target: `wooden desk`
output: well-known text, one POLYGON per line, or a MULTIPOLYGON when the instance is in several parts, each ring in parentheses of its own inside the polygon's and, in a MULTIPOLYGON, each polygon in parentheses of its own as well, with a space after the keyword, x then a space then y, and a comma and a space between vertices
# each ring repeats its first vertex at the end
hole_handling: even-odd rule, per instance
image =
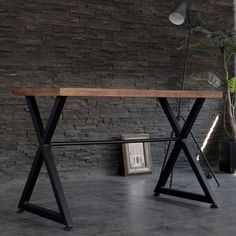
POLYGON ((84 97, 149 97, 158 98, 162 108, 173 129, 175 136, 174 138, 158 138, 146 140, 132 140, 132 142, 148 142, 175 141, 173 149, 156 185, 154 192, 157 197, 160 193, 188 199, 209 203, 214 207, 218 207, 218 202, 187 140, 188 136, 201 109, 206 98, 211 99, 215 99, 222 98, 222 92, 216 91, 199 91, 165 90, 120 89, 90 88, 14 88, 12 94, 16 96, 25 96, 39 142, 39 146, 37 151, 25 186, 18 206, 20 212, 27 211, 55 221, 64 224, 67 231, 73 227, 72 220, 64 193, 52 155, 51 146, 68 145, 101 144, 108 143, 115 144, 129 142, 124 140, 102 140, 94 141, 92 140, 87 142, 79 141, 72 144, 71 142, 62 142, 52 143, 51 141, 60 116, 67 98, 71 96, 84 97), (184 152, 202 188, 204 195, 172 189, 165 188, 166 183, 182 150, 184 152), (43 162, 45 162, 48 173, 58 206, 59 212, 40 207, 29 202, 43 162), (177 98, 196 99, 182 129, 168 102, 167 98, 177 98), (56 96, 55 102, 49 117, 46 127, 44 127, 35 97, 36 96, 56 96))

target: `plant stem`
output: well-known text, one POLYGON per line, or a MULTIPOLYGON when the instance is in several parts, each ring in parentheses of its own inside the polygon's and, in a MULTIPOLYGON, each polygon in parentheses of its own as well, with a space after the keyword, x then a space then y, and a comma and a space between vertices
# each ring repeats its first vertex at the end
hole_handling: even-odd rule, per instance
POLYGON ((222 58, 223 68, 224 76, 223 74, 224 94, 224 102, 225 100, 224 107, 224 116, 223 114, 224 122, 224 127, 228 135, 231 142, 236 142, 236 133, 235 129, 233 116, 232 112, 232 107, 230 93, 228 87, 228 81, 229 77, 228 68, 228 63, 229 61, 226 55, 225 46, 223 45, 221 49, 222 58))

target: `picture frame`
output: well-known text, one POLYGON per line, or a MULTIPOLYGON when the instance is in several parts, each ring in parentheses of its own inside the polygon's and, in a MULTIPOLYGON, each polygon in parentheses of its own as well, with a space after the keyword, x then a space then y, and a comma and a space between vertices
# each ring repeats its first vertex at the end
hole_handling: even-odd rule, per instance
MULTIPOLYGON (((151 173, 152 171, 152 166, 150 148, 150 143, 146 142, 142 142, 138 143, 128 143, 122 144, 123 157, 124 169, 124 174, 125 176, 134 174, 151 173)), ((147 134, 122 134, 121 136, 122 140, 143 139, 149 139, 149 135, 147 134)))

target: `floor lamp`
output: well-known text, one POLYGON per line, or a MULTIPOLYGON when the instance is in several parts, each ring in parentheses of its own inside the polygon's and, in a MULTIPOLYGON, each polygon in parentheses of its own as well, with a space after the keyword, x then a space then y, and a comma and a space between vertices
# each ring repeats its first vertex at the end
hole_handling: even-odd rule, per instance
MULTIPOLYGON (((185 82, 187 74, 188 61, 189 55, 189 46, 190 44, 193 27, 190 20, 190 16, 188 11, 187 8, 187 4, 183 1, 181 4, 177 6, 174 10, 169 16, 169 21, 174 25, 180 25, 184 24, 186 18, 187 18, 188 30, 187 44, 186 45, 185 56, 184 69, 181 84, 181 89, 184 90, 185 88, 185 82)), ((211 174, 211 175, 209 175, 206 177, 211 178, 212 174, 218 186, 220 186, 220 185, 208 161, 205 155, 202 151, 195 138, 192 132, 190 132, 190 134, 194 141, 201 155, 211 174)), ((183 119, 184 121, 184 117, 181 115, 182 105, 182 99, 179 99, 178 104, 177 116, 177 120, 183 119)), ((167 148, 166 153, 162 167, 161 172, 162 172, 166 163, 171 143, 171 141, 169 141, 167 148)), ((170 188, 172 184, 173 173, 172 171, 170 182, 170 188)), ((171 137, 173 137, 174 133, 172 130, 171 137)))

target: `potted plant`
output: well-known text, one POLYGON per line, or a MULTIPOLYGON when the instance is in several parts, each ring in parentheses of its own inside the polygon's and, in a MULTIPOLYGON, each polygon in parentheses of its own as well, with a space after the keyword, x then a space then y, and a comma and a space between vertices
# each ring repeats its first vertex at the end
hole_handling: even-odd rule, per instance
POLYGON ((224 105, 223 113, 222 118, 223 122, 223 126, 226 134, 224 138, 220 143, 219 148, 220 158, 219 162, 220 170, 229 173, 234 173, 236 166, 236 122, 235 118, 236 96, 236 77, 231 78, 229 71, 231 67, 231 64, 236 54, 236 32, 232 30, 225 30, 218 21, 214 23, 210 22, 210 23, 195 27, 192 29, 192 33, 200 33, 204 35, 203 42, 199 43, 191 44, 189 46, 190 49, 196 51, 209 52, 213 49, 217 56, 217 62, 220 66, 220 71, 218 76, 210 72, 193 73, 191 76, 197 78, 195 79, 205 80, 212 84, 213 86, 218 87, 219 85, 218 79, 220 76, 220 81, 222 82, 224 105))

